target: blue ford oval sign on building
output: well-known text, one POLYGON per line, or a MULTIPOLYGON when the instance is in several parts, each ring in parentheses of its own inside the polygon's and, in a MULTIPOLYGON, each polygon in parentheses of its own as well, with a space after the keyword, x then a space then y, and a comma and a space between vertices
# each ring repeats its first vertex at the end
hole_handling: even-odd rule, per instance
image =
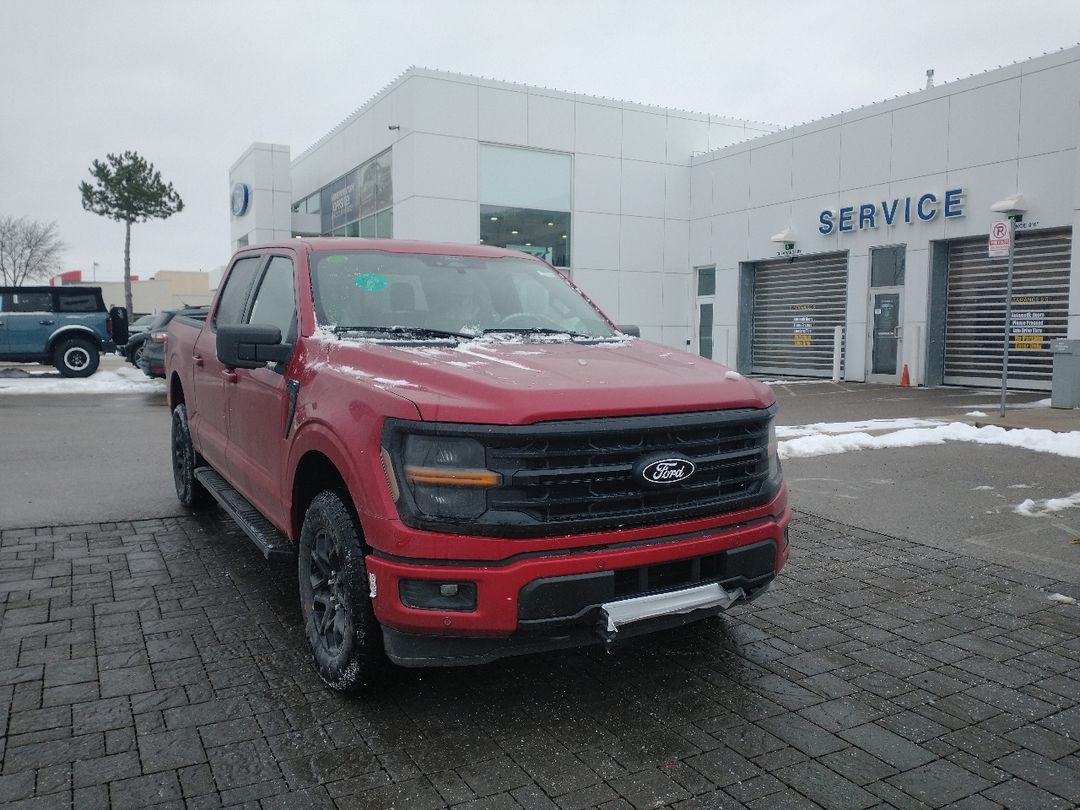
POLYGON ((249 205, 250 197, 250 190, 248 184, 238 182, 233 185, 231 193, 231 211, 234 217, 241 217, 246 213, 249 205))

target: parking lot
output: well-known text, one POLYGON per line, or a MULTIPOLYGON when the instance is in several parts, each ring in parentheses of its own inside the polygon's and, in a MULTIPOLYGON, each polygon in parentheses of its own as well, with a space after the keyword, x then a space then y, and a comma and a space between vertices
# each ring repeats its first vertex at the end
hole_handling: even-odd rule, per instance
MULTIPOLYGON (((1074 518, 1022 524, 1011 510, 960 520, 989 493, 973 489, 981 467, 999 493, 1021 478, 1040 498, 1077 489, 1076 461, 1024 451, 956 445, 949 457, 928 455, 924 492, 910 480, 928 448, 793 460, 787 467, 797 507, 791 561, 769 594, 718 619, 618 646, 532 656, 466 669, 395 670, 371 695, 346 700, 325 689, 307 662, 292 568, 268 564, 221 512, 187 516, 173 503, 165 457, 166 411, 152 394, 95 399, 88 437, 63 439, 88 449, 69 464, 45 426, 69 423, 68 405, 8 397, 3 403, 5 423, 20 425, 18 449, 49 447, 33 476, 87 473, 103 458, 124 455, 131 489, 95 489, 82 512, 90 517, 17 522, 0 515, 0 729, 0 802, 6 807, 612 808, 1076 807, 1080 785, 1080 607, 1066 599, 1080 595, 1074 518), (866 480, 871 465, 893 466, 896 500, 886 509, 872 488, 852 499, 834 498, 843 486, 798 489, 799 479, 866 480), (1012 548, 999 537, 1001 526, 1049 538, 1047 549, 1012 548)), ((809 403, 809 386, 784 405, 800 421, 888 414, 886 404, 809 403)), ((51 515, 47 503, 25 506, 20 514, 51 515)), ((2 460, 7 481, 18 460, 8 448, 2 460)))

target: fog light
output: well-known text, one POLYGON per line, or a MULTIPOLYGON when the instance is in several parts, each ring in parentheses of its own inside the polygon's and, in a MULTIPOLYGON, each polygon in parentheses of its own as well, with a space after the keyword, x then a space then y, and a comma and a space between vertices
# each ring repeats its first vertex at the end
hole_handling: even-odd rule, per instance
POLYGON ((472 582, 444 582, 425 580, 412 580, 404 579, 399 581, 399 595, 403 604, 411 608, 430 610, 471 611, 476 609, 476 585, 472 582))

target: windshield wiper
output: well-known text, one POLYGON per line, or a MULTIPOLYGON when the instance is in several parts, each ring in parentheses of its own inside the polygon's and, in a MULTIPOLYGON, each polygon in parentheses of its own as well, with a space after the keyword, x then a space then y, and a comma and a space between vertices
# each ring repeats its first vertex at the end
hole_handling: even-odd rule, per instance
POLYGON ((428 338, 463 339, 470 340, 477 336, 471 334, 421 327, 389 326, 334 326, 335 335, 350 332, 373 332, 391 335, 405 339, 423 339, 428 338))
POLYGON ((483 330, 482 334, 496 334, 500 333, 521 334, 526 334, 567 335, 573 338, 600 339, 597 336, 580 333, 573 330, 543 327, 518 327, 514 328, 500 327, 496 327, 483 330))

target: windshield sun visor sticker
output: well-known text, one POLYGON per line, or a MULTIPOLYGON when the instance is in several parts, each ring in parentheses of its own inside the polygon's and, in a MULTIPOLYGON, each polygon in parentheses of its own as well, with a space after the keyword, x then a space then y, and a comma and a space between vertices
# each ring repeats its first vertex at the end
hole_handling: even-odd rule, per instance
POLYGON ((387 288, 389 284, 388 279, 380 273, 366 272, 355 275, 355 286, 362 290, 370 292, 379 291, 387 288))

